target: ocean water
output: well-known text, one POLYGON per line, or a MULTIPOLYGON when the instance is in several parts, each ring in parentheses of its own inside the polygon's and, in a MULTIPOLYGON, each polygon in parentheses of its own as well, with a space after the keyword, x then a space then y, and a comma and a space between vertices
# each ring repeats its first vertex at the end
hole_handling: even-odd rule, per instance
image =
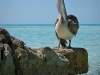
MULTIPOLYGON (((0 24, 0 28, 5 28, 10 34, 16 38, 21 40, 24 41, 25 45, 32 48, 42 47, 51 46, 49 47, 54 46, 58 46, 58 41, 55 35, 54 26, 53 24, 0 24)), ((100 75, 100 25, 92 24, 81 24, 78 32, 76 36, 76 38, 75 36, 72 40, 72 42, 71 46, 74 47, 80 47, 85 48, 88 52, 89 65, 89 69, 88 73, 84 74, 85 75, 100 75)))

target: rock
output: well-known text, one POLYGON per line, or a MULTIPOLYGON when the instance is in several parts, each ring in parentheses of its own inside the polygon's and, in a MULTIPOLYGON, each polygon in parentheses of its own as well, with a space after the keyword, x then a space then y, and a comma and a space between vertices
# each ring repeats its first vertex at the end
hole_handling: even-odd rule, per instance
POLYGON ((69 66, 69 74, 78 74, 87 73, 88 71, 88 55, 87 51, 83 48, 74 48, 70 49, 64 49, 54 51, 57 53, 61 53, 62 54, 70 61, 69 66))
MULTIPOLYGON (((54 52, 56 51, 54 51, 50 48, 49 47, 45 47, 45 48, 36 49, 36 52, 37 50, 40 54, 39 57, 41 54, 42 52, 43 58, 44 59, 42 64, 40 64, 44 66, 39 70, 41 74, 42 74, 45 75, 43 74, 50 75, 64 75, 68 74, 68 72, 69 60, 67 58, 66 59, 64 55, 60 55, 59 53, 59 55, 54 52), (66 67, 65 68, 65 66, 66 66, 66 67), (42 71, 42 72, 41 73, 41 71, 42 71)), ((38 69, 38 68, 37 67, 37 69, 38 69)))
POLYGON ((67 75, 82 74, 88 72, 88 55, 87 51, 83 48, 79 48, 63 49, 55 50, 55 49, 48 47, 33 49, 30 48, 24 45, 24 42, 17 39, 12 36, 4 29, 0 28, 0 75, 67 75))
POLYGON ((1 55, 0 62, 0 75, 15 75, 15 66, 13 61, 13 57, 11 56, 11 52, 12 52, 10 47, 8 46, 10 45, 4 44, 3 43, 2 48, 0 45, 0 57, 1 55))

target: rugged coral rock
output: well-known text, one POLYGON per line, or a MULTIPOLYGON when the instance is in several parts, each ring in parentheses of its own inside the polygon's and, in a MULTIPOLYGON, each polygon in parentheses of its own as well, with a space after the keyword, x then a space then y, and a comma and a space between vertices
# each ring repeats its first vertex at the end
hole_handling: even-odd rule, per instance
POLYGON ((8 33, 5 29, 1 28, 0 29, 0 75, 71 75, 87 73, 88 71, 88 55, 87 51, 83 48, 79 48, 63 49, 59 49, 59 50, 52 48, 48 47, 33 49, 30 48, 25 46, 23 41, 21 41, 15 38, 8 33))

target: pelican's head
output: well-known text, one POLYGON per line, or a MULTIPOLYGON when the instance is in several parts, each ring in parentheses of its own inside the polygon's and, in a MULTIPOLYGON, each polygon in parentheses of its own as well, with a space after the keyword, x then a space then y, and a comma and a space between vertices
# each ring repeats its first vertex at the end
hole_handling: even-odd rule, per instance
POLYGON ((79 23, 77 17, 71 14, 67 16, 69 20, 70 18, 73 22, 74 20, 74 23, 78 24, 79 27, 79 23))
POLYGON ((70 31, 75 35, 76 35, 79 28, 79 23, 77 17, 73 15, 68 15, 68 26, 70 31))

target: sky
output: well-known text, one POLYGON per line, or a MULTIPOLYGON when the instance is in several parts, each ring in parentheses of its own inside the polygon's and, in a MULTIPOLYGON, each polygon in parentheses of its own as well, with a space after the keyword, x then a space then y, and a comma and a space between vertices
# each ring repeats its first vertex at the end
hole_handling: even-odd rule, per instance
MULTIPOLYGON (((57 5, 57 0, 0 0, 0 24, 54 24, 56 19, 57 18, 59 14, 57 10, 56 3, 57 5)), ((75 15, 78 19, 80 24, 100 24, 100 0, 65 0, 65 3, 67 14, 71 14, 75 15)))

